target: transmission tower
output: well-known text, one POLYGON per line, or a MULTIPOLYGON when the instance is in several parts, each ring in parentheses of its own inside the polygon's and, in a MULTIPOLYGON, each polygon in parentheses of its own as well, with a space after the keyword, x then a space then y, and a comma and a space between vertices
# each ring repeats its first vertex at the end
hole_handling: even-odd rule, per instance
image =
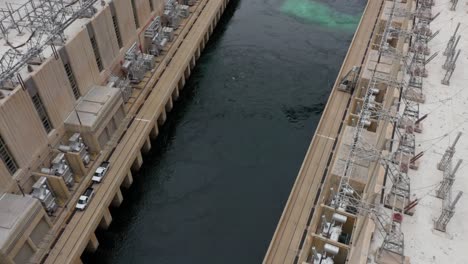
POLYGON ((449 162, 445 168, 444 173, 444 177, 442 182, 439 188, 436 192, 436 197, 441 199, 445 199, 449 194, 451 191, 453 184, 455 180, 455 175, 460 166, 463 160, 459 159, 454 169, 452 171, 451 166, 452 168, 451 161, 449 161, 449 162))
POLYGON ((442 66, 443 69, 448 69, 451 65, 455 57, 456 52, 456 48, 458 44, 461 37, 459 34, 455 43, 447 52, 446 59, 443 65, 442 66))
POLYGON ((456 65, 456 61, 457 61, 460 54, 461 50, 458 50, 457 55, 450 61, 446 67, 447 70, 445 75, 441 82, 442 84, 446 85, 450 85, 450 80, 455 69, 456 65))
POLYGON ((434 229, 444 232, 446 231, 446 227, 450 220, 453 216, 455 213, 455 206, 459 200, 463 193, 463 192, 459 191, 454 201, 450 201, 450 199, 444 199, 444 204, 442 210, 442 212, 438 219, 434 222, 434 229))
POLYGON ((444 171, 451 160, 455 153, 455 147, 462 134, 463 133, 459 132, 458 133, 455 139, 455 140, 452 144, 452 145, 448 147, 442 157, 441 161, 437 164, 437 168, 442 171, 444 171))
POLYGON ((456 9, 457 3, 458 5, 458 0, 450 0, 451 5, 450 8, 451 11, 455 11, 456 9))
POLYGON ((456 28, 453 34, 450 38, 448 42, 444 52, 443 55, 446 56, 448 55, 451 50, 453 50, 453 46, 457 37, 457 33, 460 26, 460 23, 458 23, 456 28))
MULTIPOLYGON (((398 127, 401 119, 395 110, 387 109, 374 101, 374 94, 379 84, 386 84, 388 88, 393 87, 401 90, 404 84, 395 77, 373 71, 365 95, 359 108, 358 118, 354 123, 355 127, 349 153, 344 168, 337 193, 333 195, 330 204, 339 210, 345 210, 349 212, 371 214, 384 238, 384 240, 378 252, 380 256, 385 252, 390 252, 400 255, 403 264, 404 258, 404 236, 401 230, 401 224, 405 201, 409 199, 409 179, 406 174, 401 172, 399 159, 393 159, 394 153, 385 158, 382 154, 382 149, 366 144, 362 135, 364 131, 370 124, 371 120, 378 122, 382 125, 390 123, 398 127), (398 198, 393 200, 391 208, 392 212, 390 216, 378 206, 365 202, 359 193, 353 189, 350 183, 350 178, 353 174, 355 162, 363 159, 370 160, 389 168, 391 172, 390 178, 392 182, 391 194, 398 198)), ((389 37, 403 37, 402 31, 391 29, 391 22, 394 16, 395 2, 393 2, 393 6, 385 27, 381 42, 378 48, 379 55, 394 59, 394 65, 402 64, 407 68, 407 56, 387 44, 389 37)), ((414 145, 409 137, 400 140, 399 148, 401 152, 414 153, 409 146, 414 145)))

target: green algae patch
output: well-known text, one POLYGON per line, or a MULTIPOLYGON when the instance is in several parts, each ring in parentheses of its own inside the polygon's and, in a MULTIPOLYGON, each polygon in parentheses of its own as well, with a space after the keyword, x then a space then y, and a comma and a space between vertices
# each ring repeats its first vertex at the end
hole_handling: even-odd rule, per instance
POLYGON ((286 0, 283 4, 280 9, 283 13, 302 19, 308 22, 320 25, 331 29, 338 30, 355 30, 360 20, 362 14, 360 13, 355 15, 355 16, 336 11, 327 5, 323 3, 318 2, 314 0, 286 0))

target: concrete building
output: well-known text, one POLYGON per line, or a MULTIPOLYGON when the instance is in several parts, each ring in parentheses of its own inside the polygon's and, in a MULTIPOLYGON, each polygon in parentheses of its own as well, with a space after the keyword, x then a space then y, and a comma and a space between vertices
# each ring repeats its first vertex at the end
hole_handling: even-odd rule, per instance
POLYGON ((102 0, 70 1, 22 0, 11 2, 0 0, 0 194, 0 263, 78 263, 83 250, 93 250, 99 245, 93 231, 98 227, 107 228, 112 220, 108 206, 118 206, 123 198, 120 187, 130 187, 133 180, 131 170, 138 170, 143 161, 142 154, 151 148, 151 142, 158 134, 159 128, 165 121, 194 66, 227 4, 227 0, 200 1, 150 0, 102 0), (111 161, 111 166, 105 179, 95 188, 96 196, 84 212, 73 212, 79 196, 91 185, 92 174, 102 161, 111 161))
POLYGON ((51 228, 52 224, 38 200, 30 196, 23 196, 5 193, 0 195, 0 263, 10 264, 13 263, 27 263, 41 245, 42 241, 46 238, 51 228))
POLYGON ((87 94, 79 99, 73 112, 72 111, 65 121, 65 125, 66 131, 80 133, 86 144, 91 152, 96 153, 103 149, 107 143, 112 137, 125 116, 125 112, 122 98, 120 90, 112 88, 95 86, 89 90, 87 94))
MULTIPOLYGON (((0 187, 2 191, 19 191, 15 180, 28 192, 33 183, 30 179, 31 172, 48 152, 55 147, 67 132, 64 123, 76 106, 81 96, 86 94, 97 85, 105 84, 110 73, 119 74, 119 65, 127 49, 136 41, 143 42, 142 27, 157 14, 161 14, 164 7, 163 1, 134 0, 130 1, 116 0, 112 1, 87 1, 93 4, 88 10, 92 9, 94 13, 90 18, 80 16, 63 29, 64 42, 52 46, 46 45, 40 54, 24 62, 22 66, 15 70, 14 76, 2 78, 0 106, 0 140, 3 160, 0 164, 0 187)), ((7 54, 9 50, 6 40, 13 46, 25 44, 29 33, 26 26, 20 34, 13 29, 3 32, 0 54, 7 54)), ((26 9, 31 6, 31 1, 15 1, 14 7, 22 3, 26 9)), ((5 17, 1 23, 7 28, 13 28, 12 22, 5 17)), ((0 7, 6 10, 6 1, 1 1, 0 7)), ((8 72, 8 67, 4 67, 3 73, 8 72)), ((20 6, 17 13, 22 12, 20 6)), ((15 63, 21 58, 17 56, 15 63)))

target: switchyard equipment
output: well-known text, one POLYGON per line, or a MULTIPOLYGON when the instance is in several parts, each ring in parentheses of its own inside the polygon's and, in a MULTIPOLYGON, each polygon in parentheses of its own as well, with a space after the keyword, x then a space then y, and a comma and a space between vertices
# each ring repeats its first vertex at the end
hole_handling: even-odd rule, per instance
POLYGON ((334 241, 343 243, 344 244, 348 244, 349 242, 349 238, 347 234, 343 234, 343 225, 347 222, 348 218, 347 216, 337 213, 333 213, 332 218, 331 216, 331 221, 328 221, 328 220, 325 215, 322 215, 322 221, 321 232, 323 236, 329 238, 334 241))
POLYGON ((88 149, 81 136, 80 133, 75 133, 69 138, 68 143, 68 145, 59 145, 58 149, 63 152, 68 153, 66 152, 74 153, 78 153, 84 165, 88 165, 90 162, 90 156, 87 150, 88 149))
POLYGON ((452 202, 449 196, 448 199, 444 199, 444 202, 441 215, 439 217, 434 223, 434 228, 439 231, 444 232, 446 231, 446 227, 448 223, 455 213, 455 206, 459 200, 463 193, 464 192, 458 191, 457 195, 453 201, 452 202))
POLYGON ((34 197, 40 201, 46 211, 49 215, 53 215, 56 210, 57 210, 58 206, 55 200, 55 197, 46 177, 40 177, 32 187, 33 188, 32 195, 34 197))
POLYGON ((109 80, 107 85, 108 87, 120 89, 123 101, 127 103, 132 94, 132 87, 128 78, 124 78, 113 75, 109 77, 109 80))
POLYGON ((461 37, 459 34, 455 43, 447 52, 446 59, 443 65, 442 66, 443 69, 448 69, 452 63, 452 62, 454 59, 456 52, 456 47, 457 47, 461 37))
POLYGON ((153 55, 142 53, 138 47, 137 41, 135 42, 125 54, 124 58, 125 60, 121 67, 122 71, 127 75, 131 83, 138 83, 142 81, 146 73, 155 67, 155 58, 153 55))
POLYGON ((455 148, 462 134, 463 133, 459 132, 458 133, 453 143, 447 148, 442 157, 440 162, 437 165, 437 169, 443 171, 444 171, 451 161, 455 153, 455 148))
POLYGON ((170 27, 176 30, 179 26, 181 18, 181 11, 178 7, 179 5, 177 1, 175 0, 167 0, 165 4, 165 9, 162 18, 162 24, 170 27))
POLYGON ((455 175, 460 166, 463 160, 459 159, 454 169, 452 171, 452 165, 450 160, 447 166, 446 165, 444 171, 443 180, 440 186, 436 192, 436 197, 441 199, 445 199, 447 197, 452 194, 451 193, 452 187, 455 180, 455 175))
POLYGON ((146 42, 148 43, 148 53, 155 56, 159 56, 162 52, 169 40, 169 36, 166 36, 163 32, 163 28, 161 23, 161 19, 158 15, 148 26, 144 34, 146 42))
POLYGON ((56 157, 52 160, 50 168, 41 168, 41 173, 49 175, 52 175, 62 177, 65 183, 70 190, 73 187, 74 183, 73 173, 65 157, 64 153, 60 153, 55 156, 56 157))
POLYGON ((312 264, 334 264, 334 258, 339 252, 339 247, 333 245, 328 243, 326 243, 323 248, 323 252, 319 253, 315 247, 312 248, 312 264))
POLYGON ((339 86, 338 87, 339 90, 342 91, 346 92, 353 93, 354 90, 359 77, 360 67, 356 66, 353 66, 351 70, 343 77, 339 86))
MULTIPOLYGON (((458 23, 456 28, 453 34, 450 38, 448 42, 444 51, 443 55, 447 57, 443 65, 442 64, 442 68, 446 70, 446 72, 443 79, 442 79, 441 83, 445 85, 449 85, 454 69, 455 71, 456 62, 458 59, 459 55, 461 51, 460 48, 457 53, 456 49, 461 37, 461 35, 456 36, 460 26, 460 23, 458 23)), ((456 1, 455 4, 456 6, 456 1)))
POLYGON ((451 60, 446 63, 445 67, 447 71, 446 72, 443 79, 442 79, 441 83, 445 85, 450 85, 450 80, 452 76, 456 66, 456 63, 460 54, 461 50, 458 50, 458 51, 455 57, 451 57, 451 60))
MULTIPOLYGON (((335 194, 332 190, 332 197, 330 205, 338 210, 342 210, 356 214, 370 215, 373 219, 383 237, 383 241, 378 251, 377 259, 382 258, 384 252, 398 256, 398 263, 404 263, 405 259, 404 248, 404 236, 401 228, 402 218, 410 198, 410 180, 407 173, 410 159, 414 154, 414 137, 411 129, 404 128, 400 131, 401 115, 390 105, 376 105, 373 94, 375 89, 381 85, 386 85, 390 88, 398 89, 402 94, 406 88, 404 81, 396 78, 399 69, 394 66, 402 65, 407 70, 410 66, 407 60, 407 55, 400 52, 395 48, 390 46, 388 41, 393 38, 398 37, 399 46, 406 39, 405 35, 411 34, 398 29, 391 28, 395 10, 395 1, 393 1, 386 23, 380 44, 377 48, 380 56, 385 56, 391 59, 393 67, 389 74, 373 72, 359 111, 358 117, 354 124, 355 128, 350 149, 339 184, 338 190, 335 194), (355 165, 361 160, 370 161, 372 165, 369 169, 371 177, 370 182, 375 181, 378 164, 386 169, 390 180, 387 184, 391 186, 384 203, 386 207, 391 209, 390 215, 372 200, 368 199, 366 190, 362 193, 355 190, 350 181, 355 165), (394 141, 400 142, 396 150, 389 149, 389 155, 382 152, 385 140, 381 134, 375 146, 367 144, 362 135, 364 130, 368 127, 371 119, 377 121, 384 129, 389 124, 393 125, 396 137, 394 141)), ((419 27, 419 34, 429 35, 426 27, 419 27)), ((367 186, 374 186, 371 182, 367 186)))
POLYGON ((189 14, 190 16, 189 6, 187 5, 178 5, 178 6, 180 17, 184 18, 188 18, 189 14))
POLYGON ((456 9, 457 3, 458 5, 458 0, 450 0, 450 5, 451 3, 450 7, 450 11, 455 11, 456 9))
MULTIPOLYGON (((439 52, 431 53, 428 43, 441 31, 431 32, 430 24, 441 12, 432 17, 433 0, 403 1, 383 1, 380 19, 365 51, 363 62, 367 59, 357 91, 351 95, 342 122, 336 132, 330 125, 334 113, 325 112, 321 124, 327 124, 316 133, 302 167, 264 262, 281 262, 314 263, 324 263, 321 253, 326 242, 337 246, 342 251, 334 260, 339 263, 409 263, 408 252, 413 253, 415 248, 405 248, 405 235, 402 229, 404 215, 411 215, 422 198, 420 189, 411 190, 412 181, 421 184, 421 177, 410 178, 412 169, 418 170, 416 161, 424 155, 424 151, 416 153, 416 133, 422 133, 422 121, 426 119, 429 113, 420 113, 419 103, 426 101, 423 91, 423 78, 429 76, 425 66, 437 56, 439 52), (335 239, 341 224, 333 221, 334 213, 342 214, 352 220, 346 227, 353 224, 352 244, 348 247, 335 239), (316 149, 323 149, 315 142, 333 142, 328 162, 324 166, 323 180, 318 184, 321 173, 316 167, 321 167, 319 162, 309 170, 309 165, 325 156, 316 149), (404 16, 395 19, 395 3, 404 16), (333 172, 329 171, 329 162, 333 162, 333 172), (373 225, 368 225, 369 221, 375 222, 375 231, 373 225), (303 212, 306 207, 309 217, 303 212), (303 204, 302 197, 308 198, 303 204), (371 246, 367 248, 370 239, 371 246)), ((338 81, 338 89, 345 92, 352 91, 352 65, 358 65, 355 61, 351 64, 345 60, 338 81)), ((445 229, 436 226, 445 226, 453 213, 458 196, 453 202, 451 198, 444 200, 443 211, 439 219, 435 220, 435 229, 445 229)), ((444 171, 444 180, 440 188, 441 197, 452 197, 445 189, 453 184, 456 169, 444 171)), ((347 95, 335 91, 329 101, 334 111, 342 95, 348 100, 347 95)), ((424 188, 432 187, 431 193, 438 188, 437 183, 424 188)), ((409 221, 403 224, 414 225, 416 221, 409 221)), ((427 168, 422 168, 423 172, 418 172, 424 176, 427 168)), ((337 112, 336 117, 341 116, 342 112, 337 112)), ((370 23, 363 19, 361 24, 370 23)), ((426 206, 420 211, 429 210, 426 206)), ((428 259, 422 256, 423 262, 428 259)))
POLYGON ((170 27, 163 27, 163 31, 162 31, 164 38, 167 38, 169 42, 172 42, 174 38, 174 29, 170 27))
POLYGON ((461 24, 459 23, 458 23, 456 28, 453 34, 450 38, 448 42, 447 43, 446 47, 443 54, 445 56, 447 56, 452 53, 453 54, 455 42, 457 38, 457 33, 461 24))
POLYGON ((63 45, 66 40, 64 34, 65 29, 77 19, 85 17, 92 17, 97 11, 94 5, 98 0, 85 0, 72 2, 64 0, 29 0, 15 9, 12 4, 7 4, 8 9, 0 9, 0 37, 5 39, 10 48, 4 53, 0 60, 0 87, 8 88, 12 89, 22 82, 19 72, 26 65, 31 63, 36 64, 43 61, 43 52, 47 47, 51 46, 54 54, 58 56, 55 45, 63 45), (11 34, 19 34, 17 35, 30 34, 26 41, 15 46, 11 42, 11 34))

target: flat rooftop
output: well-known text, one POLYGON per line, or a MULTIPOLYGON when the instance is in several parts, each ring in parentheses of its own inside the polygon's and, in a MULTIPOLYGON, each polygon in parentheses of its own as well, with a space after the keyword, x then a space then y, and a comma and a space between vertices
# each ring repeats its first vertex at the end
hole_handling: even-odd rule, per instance
POLYGON ((97 124, 103 117, 111 105, 120 98, 120 90, 115 88, 111 88, 102 86, 93 86, 88 93, 80 98, 75 108, 75 111, 72 111, 65 121, 66 126, 88 127, 86 128, 94 129, 97 124))
POLYGON ((5 193, 0 195, 0 250, 7 246, 10 240, 15 237, 17 233, 27 222, 26 220, 34 207, 41 206, 38 200, 28 195, 24 196, 5 193))
MULTIPOLYGON (((95 0, 82 1, 68 0, 41 1, 37 0, 0 0, 0 23, 2 30, 0 30, 0 75, 4 75, 10 69, 20 61, 24 61, 23 56, 34 48, 42 47, 42 58, 49 58, 53 53, 51 46, 46 44, 48 39, 57 34, 52 33, 59 31, 58 23, 64 26, 63 35, 66 41, 74 37, 80 30, 85 25, 91 20, 89 18, 81 17, 71 20, 73 12, 76 12, 84 2, 89 2, 99 13, 103 8, 101 1, 95 0), (55 13, 50 12, 50 7, 42 8, 40 7, 52 4, 55 13), (54 20, 54 24, 49 22, 54 20), (58 13, 63 15, 54 15, 58 13)), ((24 80, 28 79, 29 74, 26 63, 21 63, 22 65, 13 74, 19 73, 24 80)), ((59 39, 56 39, 55 44, 60 47, 59 39)), ((1 83, 3 78, 0 78, 0 85, 7 86, 1 83)), ((111 0, 105 0, 106 4, 111 0)), ((33 69, 38 66, 32 66, 33 69)))

